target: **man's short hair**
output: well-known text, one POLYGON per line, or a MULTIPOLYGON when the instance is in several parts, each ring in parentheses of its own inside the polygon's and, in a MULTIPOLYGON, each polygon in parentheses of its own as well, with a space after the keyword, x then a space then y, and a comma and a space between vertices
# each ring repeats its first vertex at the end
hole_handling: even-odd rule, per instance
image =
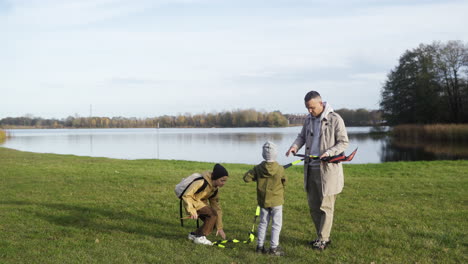
POLYGON ((307 93, 304 99, 305 102, 307 102, 311 100, 312 99, 320 98, 321 100, 321 97, 319 93, 315 91, 311 91, 307 93))

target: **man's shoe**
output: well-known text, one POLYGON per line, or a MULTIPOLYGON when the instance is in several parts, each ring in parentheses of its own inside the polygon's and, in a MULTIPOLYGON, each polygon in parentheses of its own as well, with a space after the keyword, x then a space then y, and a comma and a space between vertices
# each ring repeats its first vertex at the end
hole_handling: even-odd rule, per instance
MULTIPOLYGON (((314 245, 315 244, 321 240, 317 238, 317 239, 307 242, 308 245, 313 247, 314 245)), ((327 246, 331 244, 332 241, 330 240, 326 242, 327 244, 327 246)))
POLYGON ((282 247, 277 246, 279 247, 271 248, 270 247, 269 253, 270 255, 279 256, 284 256, 285 254, 285 252, 280 248, 282 247))
POLYGON ((210 245, 211 247, 212 243, 212 242, 205 238, 207 237, 204 236, 199 236, 194 239, 194 242, 195 244, 210 245))
POLYGON ((191 231, 188 235, 188 239, 192 241, 194 241, 194 240, 196 237, 196 235, 192 232, 191 231))
POLYGON ((331 241, 322 241, 320 240, 318 241, 314 244, 312 245, 313 249, 321 250, 325 250, 328 246, 329 245, 331 244, 331 241))
POLYGON ((319 241, 318 237, 317 239, 307 242, 308 245, 312 246, 318 242, 319 241))
POLYGON ((268 252, 267 248, 266 250, 264 246, 257 246, 256 251, 257 254, 264 254, 268 253, 268 252))

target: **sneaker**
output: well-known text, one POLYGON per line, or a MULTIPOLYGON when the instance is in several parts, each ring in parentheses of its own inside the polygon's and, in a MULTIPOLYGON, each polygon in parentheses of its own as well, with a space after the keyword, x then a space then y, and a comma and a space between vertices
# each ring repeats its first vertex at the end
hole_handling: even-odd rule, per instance
POLYGON ((319 241, 318 237, 317 239, 307 242, 308 245, 312 246, 318 242, 319 241))
POLYGON ((264 254, 268 253, 268 252, 267 248, 266 250, 264 246, 257 246, 256 251, 257 254, 264 254))
POLYGON ((312 245, 313 249, 321 250, 325 250, 328 246, 329 245, 331 244, 331 241, 322 241, 320 240, 318 241, 314 244, 312 245))
MULTIPOLYGON (((317 239, 307 242, 308 245, 313 247, 316 243, 320 241, 321 240, 317 238, 317 239)), ((330 240, 326 242, 328 244, 326 245, 330 245, 332 241, 330 240)))
POLYGON ((205 238, 207 237, 204 236, 200 236, 198 237, 197 237, 193 240, 195 244, 210 245, 211 247, 212 243, 212 242, 205 238))
POLYGON ((196 235, 192 232, 191 231, 188 235, 188 239, 192 241, 194 241, 196 237, 196 235))
POLYGON ((282 249, 282 248, 278 246, 279 247, 271 248, 270 247, 269 253, 270 255, 279 256, 284 256, 285 254, 285 253, 282 249))

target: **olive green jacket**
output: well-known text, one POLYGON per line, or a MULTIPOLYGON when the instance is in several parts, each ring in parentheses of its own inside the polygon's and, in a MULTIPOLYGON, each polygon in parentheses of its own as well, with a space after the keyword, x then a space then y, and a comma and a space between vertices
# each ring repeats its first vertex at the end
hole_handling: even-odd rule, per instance
POLYGON ((268 208, 278 206, 284 204, 284 187, 286 184, 287 178, 284 173, 284 168, 276 162, 268 162, 264 161, 257 165, 251 170, 246 173, 243 178, 245 182, 257 181, 257 201, 259 206, 263 208, 268 208))
POLYGON ((194 181, 185 192, 183 196, 182 196, 184 208, 186 209, 186 212, 192 215, 197 211, 206 206, 212 207, 217 213, 217 219, 216 226, 217 230, 223 229, 222 215, 222 211, 221 207, 219 203, 219 191, 215 196, 210 198, 215 192, 218 188, 214 187, 211 177, 212 172, 207 171, 201 174, 208 183, 206 187, 202 192, 196 193, 202 186, 204 182, 203 180, 194 181))

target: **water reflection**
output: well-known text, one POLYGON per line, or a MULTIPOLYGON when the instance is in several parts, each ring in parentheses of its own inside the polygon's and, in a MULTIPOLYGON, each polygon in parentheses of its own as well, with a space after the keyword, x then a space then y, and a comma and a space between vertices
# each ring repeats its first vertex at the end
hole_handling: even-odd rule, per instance
MULTIPOLYGON (((255 164, 262 160, 261 149, 264 142, 268 140, 275 142, 278 146, 279 151, 278 160, 282 165, 297 159, 293 157, 285 158, 285 153, 300 131, 302 127, 290 127, 288 128, 263 128, 189 129, 67 129, 45 130, 36 129, 28 130, 9 130, 13 137, 0 145, 5 147, 34 152, 42 152, 128 159, 168 159, 255 164)), ((468 147, 445 144, 440 145, 394 142, 383 133, 369 134, 370 128, 350 128, 348 131, 350 142, 347 154, 359 146, 359 150, 352 163, 378 163, 387 161, 410 160, 459 159, 468 159, 468 147)))
POLYGON ((383 153, 382 158, 382 162, 391 161, 399 161, 403 160, 407 161, 416 160, 447 160, 468 159, 468 145, 454 142, 418 142, 398 141, 387 138, 382 149, 383 153))
POLYGON ((367 133, 348 133, 350 144, 346 152, 348 154, 357 147, 359 148, 358 152, 351 163, 381 163, 381 150, 383 142, 381 138, 377 138, 367 133))

